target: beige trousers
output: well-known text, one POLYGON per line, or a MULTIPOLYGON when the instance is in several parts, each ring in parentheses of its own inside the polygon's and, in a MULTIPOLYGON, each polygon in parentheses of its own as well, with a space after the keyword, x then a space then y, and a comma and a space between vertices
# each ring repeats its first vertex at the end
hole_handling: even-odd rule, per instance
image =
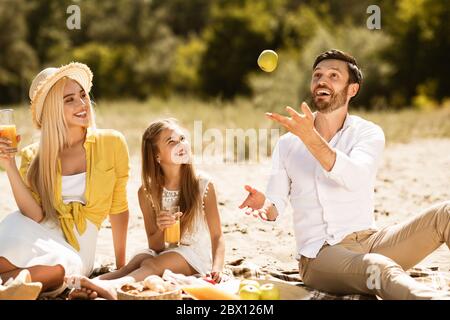
POLYGON ((434 206, 405 222, 387 227, 380 230, 368 230, 352 233, 345 237, 342 242, 332 246, 325 244, 321 249, 316 258, 309 258, 302 256, 299 263, 300 274, 305 284, 313 288, 331 293, 344 294, 360 293, 365 294, 374 294, 383 299, 450 299, 449 291, 438 291, 414 280, 405 271, 414 266, 445 242, 450 249, 450 200, 434 206))

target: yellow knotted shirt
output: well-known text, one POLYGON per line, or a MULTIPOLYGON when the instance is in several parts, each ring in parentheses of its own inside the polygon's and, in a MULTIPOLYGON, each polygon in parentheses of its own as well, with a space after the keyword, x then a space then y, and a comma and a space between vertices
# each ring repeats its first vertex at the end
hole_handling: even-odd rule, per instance
MULTIPOLYGON (((61 194, 62 186, 61 167, 59 162, 54 202, 61 228, 68 243, 78 251, 80 250, 79 244, 74 232, 74 226, 81 236, 86 230, 86 218, 99 228, 108 214, 117 214, 128 210, 128 206, 126 188, 129 175, 129 155, 127 146, 124 136, 117 131, 108 129, 98 129, 94 130, 88 129, 84 146, 86 153, 86 187, 85 194, 86 204, 75 202, 64 205, 61 194)), ((39 144, 35 143, 24 148, 21 152, 20 174, 28 186, 26 176, 29 166, 39 150, 39 144)), ((34 198, 40 203, 40 198, 38 194, 30 189, 34 198)))

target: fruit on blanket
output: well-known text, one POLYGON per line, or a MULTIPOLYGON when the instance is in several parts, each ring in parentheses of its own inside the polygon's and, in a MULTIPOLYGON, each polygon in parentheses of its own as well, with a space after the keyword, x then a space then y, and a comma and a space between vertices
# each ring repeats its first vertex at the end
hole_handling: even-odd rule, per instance
POLYGON ((239 295, 242 300, 259 300, 260 298, 260 291, 256 286, 252 285, 244 285, 239 291, 239 295))
POLYGON ((260 286, 259 282, 258 282, 255 280, 245 279, 241 281, 239 285, 239 292, 244 286, 249 285, 251 285, 257 288, 261 287, 260 286))
POLYGON ((272 50, 264 50, 260 55, 258 58, 257 62, 261 69, 266 72, 270 72, 274 71, 277 66, 278 58, 278 56, 276 52, 272 50))
POLYGON ((270 283, 266 283, 266 284, 261 285, 259 289, 261 293, 260 294, 260 300, 280 300, 280 291, 274 284, 270 283))

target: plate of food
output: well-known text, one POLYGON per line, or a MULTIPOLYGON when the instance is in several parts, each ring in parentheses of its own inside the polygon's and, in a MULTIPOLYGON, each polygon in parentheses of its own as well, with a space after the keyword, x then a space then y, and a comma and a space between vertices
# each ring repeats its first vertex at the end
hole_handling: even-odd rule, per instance
POLYGON ((182 298, 181 291, 180 287, 169 282, 156 275, 152 275, 148 277, 143 281, 127 284, 124 285, 117 290, 117 296, 119 300, 181 300, 182 298))

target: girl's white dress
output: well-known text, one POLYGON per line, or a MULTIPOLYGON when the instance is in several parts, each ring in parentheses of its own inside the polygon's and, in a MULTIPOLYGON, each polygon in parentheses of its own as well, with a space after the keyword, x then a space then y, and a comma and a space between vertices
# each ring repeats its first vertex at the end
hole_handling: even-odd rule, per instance
MULTIPOLYGON (((80 274, 89 276, 93 269, 98 232, 97 227, 87 219, 87 227, 82 236, 75 232, 77 238, 80 245, 80 250, 78 253, 65 239, 60 226, 48 221, 38 223, 20 213, 20 211, 16 211, 5 217, 0 223, 0 256, 5 258, 14 265, 20 268, 25 268, 39 265, 50 266, 60 265, 65 268, 65 276, 80 274)), ((86 173, 82 173, 70 176, 62 176, 62 192, 63 202, 66 203, 77 201, 85 204, 84 193, 85 193, 86 173)))
MULTIPOLYGON (((199 274, 204 275, 211 272, 212 266, 212 257, 211 240, 202 202, 202 207, 195 220, 191 232, 183 234, 180 242, 181 244, 179 247, 167 249, 158 254, 153 249, 144 249, 136 253, 135 256, 139 254, 148 254, 152 256, 156 256, 170 252, 175 252, 181 255, 189 264, 192 268, 196 270, 199 274)), ((170 207, 178 204, 179 191, 170 191, 164 188, 162 196, 162 207, 170 207)), ((203 201, 204 200, 208 190, 209 180, 206 176, 202 175, 199 178, 200 190, 203 201)))

